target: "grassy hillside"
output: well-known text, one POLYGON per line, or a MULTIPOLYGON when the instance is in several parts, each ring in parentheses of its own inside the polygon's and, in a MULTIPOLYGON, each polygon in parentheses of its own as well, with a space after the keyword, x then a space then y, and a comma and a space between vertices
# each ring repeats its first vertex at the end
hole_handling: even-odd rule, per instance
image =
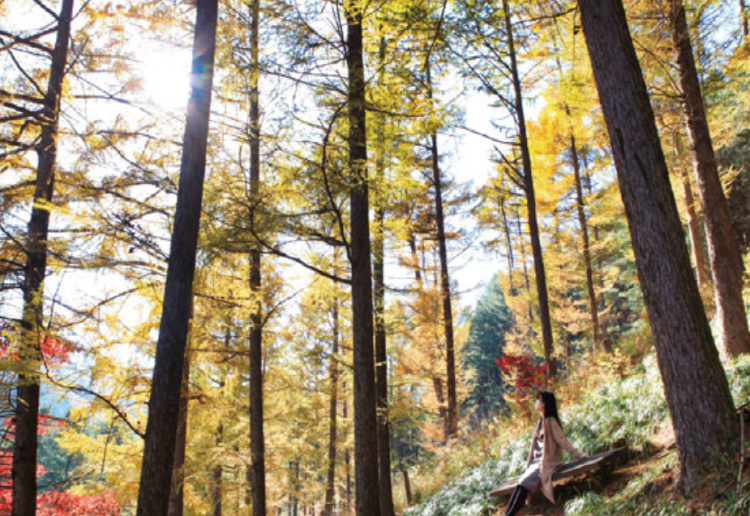
MULTIPOLYGON (((610 381, 588 392, 574 405, 563 408, 561 415, 567 437, 580 449, 589 453, 596 453, 625 443, 641 457, 649 457, 656 448, 652 441, 659 431, 671 428, 661 381, 655 359, 651 354, 628 378, 610 381)), ((477 516, 493 509, 495 501, 488 498, 488 493, 506 477, 520 473, 524 468, 531 435, 528 428, 523 436, 497 443, 500 452, 476 466, 466 470, 418 505, 405 510, 405 516, 477 516)), ((565 514, 600 515, 690 514, 692 509, 689 503, 656 500, 644 493, 644 486, 666 470, 671 470, 675 460, 674 453, 667 453, 655 466, 645 468, 612 496, 589 492, 565 501, 565 514)), ((745 356, 726 366, 735 402, 746 401, 750 395, 750 357, 745 356)), ((716 502, 717 514, 750 514, 750 494, 740 498, 728 496, 716 502)))

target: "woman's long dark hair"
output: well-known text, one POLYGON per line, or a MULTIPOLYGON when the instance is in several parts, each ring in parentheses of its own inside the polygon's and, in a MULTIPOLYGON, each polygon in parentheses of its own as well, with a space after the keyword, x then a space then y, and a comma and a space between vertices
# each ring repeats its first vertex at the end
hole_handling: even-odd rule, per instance
POLYGON ((557 408, 557 404, 556 399, 553 393, 546 391, 540 391, 537 397, 540 401, 541 400, 544 406, 544 419, 550 417, 554 417, 558 422, 562 429, 562 424, 559 417, 557 408))

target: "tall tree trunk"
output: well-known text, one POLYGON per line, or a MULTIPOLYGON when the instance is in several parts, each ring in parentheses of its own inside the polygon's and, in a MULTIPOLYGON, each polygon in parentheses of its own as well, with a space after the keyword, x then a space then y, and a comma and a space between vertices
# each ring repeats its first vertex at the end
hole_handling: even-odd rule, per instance
MULTIPOLYGON (((435 209, 440 270, 440 283, 443 313, 443 318, 446 347, 447 408, 447 438, 455 436, 457 432, 457 399, 455 353, 455 348, 452 309, 445 230, 441 173, 439 163, 439 153, 437 132, 432 130, 430 136, 431 161, 435 194, 435 209)), ((433 98, 433 87, 431 77, 430 59, 428 54, 425 64, 427 87, 427 98, 430 103, 433 98)))
POLYGON ((292 509, 292 516, 298 516, 299 502, 298 493, 300 485, 299 481, 300 473, 300 464, 298 459, 293 465, 294 471, 294 480, 293 484, 294 488, 293 490, 292 509))
POLYGON ((413 501, 410 482, 408 471, 408 469, 404 467, 402 471, 403 475, 406 499, 407 503, 407 507, 413 505, 413 501))
MULTIPOLYGON (((530 292, 530 284, 526 250, 521 221, 520 211, 517 205, 514 213, 516 226, 516 230, 519 236, 520 249, 525 290, 528 295, 530 292)), ((527 334, 530 338, 534 337, 533 325, 534 321, 534 312, 531 303, 528 303, 527 308, 529 325, 527 329, 527 334)))
POLYGON ((70 42, 70 29, 74 0, 64 0, 61 7, 47 90, 40 115, 41 125, 40 141, 37 145, 38 163, 31 217, 29 222, 26 248, 27 254, 22 288, 23 298, 22 335, 25 366, 18 378, 15 413, 15 433, 12 468, 12 516, 34 516, 36 511, 37 479, 38 421, 40 397, 40 380, 38 372, 41 361, 41 341, 45 339, 43 322, 44 298, 44 279, 46 275, 48 250, 47 244, 50 216, 48 204, 52 202, 57 161, 57 143, 60 113, 61 97, 70 42))
POLYGON ((750 336, 742 297, 743 273, 742 257, 732 228, 728 205, 722 188, 704 107, 702 95, 697 73, 682 0, 670 0, 670 26, 683 95, 683 104, 691 145, 696 163, 697 184, 705 218, 714 288, 715 300, 720 342, 727 357, 750 352, 750 336))
MULTIPOLYGON (((329 368, 330 382, 329 431, 329 444, 327 480, 323 516, 331 516, 334 508, 335 480, 336 450, 337 428, 337 410, 338 400, 337 393, 338 371, 339 335, 339 313, 338 298, 336 295, 332 309, 333 326, 332 345, 332 351, 329 368)), ((335 284, 333 288, 337 288, 335 284)))
MULTIPOLYGON (((500 202, 500 206, 504 233, 506 241, 508 256, 508 258, 509 297, 517 296, 517 290, 514 284, 515 261, 512 244, 512 234, 505 206, 505 198, 501 197, 500 202)), ((516 316, 513 310, 509 310, 511 331, 514 337, 519 336, 519 329, 516 316)))
MULTIPOLYGON (((391 474, 390 426, 388 412, 387 336, 385 322, 385 296, 384 273, 385 249, 385 233, 384 229, 385 217, 384 200, 376 201, 375 214, 375 229, 373 243, 374 303, 375 313, 375 349, 378 429, 377 428, 381 516, 394 516, 395 512, 393 500, 391 474)), ((386 158, 384 128, 385 120, 383 115, 379 115, 376 120, 376 173, 378 180, 385 184, 385 174, 386 158)), ((381 38, 379 52, 379 60, 382 66, 385 60, 386 43, 385 38, 381 38)))
MULTIPOLYGON (((350 449, 347 447, 344 452, 345 480, 345 484, 341 488, 345 491, 341 497, 344 501, 344 505, 346 514, 351 513, 351 496, 352 490, 351 467, 351 458, 350 449)), ((349 419, 349 412, 347 398, 348 395, 347 382, 344 382, 342 388, 343 395, 342 417, 345 422, 349 419)))
MULTIPOLYGON (((525 245, 521 223, 521 219, 518 207, 517 205, 514 211, 516 226, 516 230, 519 236, 521 257, 523 268, 524 280, 524 284, 526 292, 530 292, 530 284, 527 263, 527 257, 525 245)), ((530 311, 529 316, 531 322, 533 322, 533 312, 530 311)))
MULTIPOLYGON (((213 502, 213 516, 222 516, 222 480, 223 466, 221 462, 215 466, 213 477, 212 494, 213 502)), ((217 447, 222 444, 223 426, 220 422, 217 432, 216 442, 217 447)))
POLYGON ((531 157, 528 145, 528 141, 523 103, 523 96, 520 76, 517 64, 514 38, 510 12, 507 0, 503 0, 503 7, 505 14, 505 22, 508 41, 508 51, 511 62, 511 70, 514 93, 515 109, 518 123, 519 139, 523 168, 524 191, 527 203, 528 222, 533 255, 544 348, 545 360, 549 368, 549 375, 556 378, 557 368, 554 358, 553 338, 543 255, 536 213, 535 193, 533 179, 531 157))
POLYGON ((743 39, 746 44, 748 43, 748 38, 750 34, 750 15, 747 8, 746 0, 739 0, 740 8, 740 12, 742 24, 743 39))
POLYGON ((181 389, 178 426, 175 446, 175 450, 173 468, 173 477, 170 490, 170 497, 168 507, 168 516, 182 516, 184 509, 184 481, 185 477, 184 472, 186 453, 188 418, 189 385, 190 367, 190 358, 189 351, 186 351, 186 355, 183 370, 181 389))
MULTIPOLYGON (((588 165, 588 161, 586 152, 582 152, 584 153, 581 155, 585 180, 586 191, 590 197, 593 193, 593 188, 591 176, 588 165)), ((612 351, 611 341, 607 336, 607 326, 606 321, 600 326, 600 337, 602 342, 602 346, 607 353, 612 351)), ((600 289, 604 289, 604 281, 603 274, 595 274, 598 286, 600 289)), ((598 227, 594 224, 593 231, 593 242, 596 243, 600 241, 598 227)), ((595 265, 594 270, 597 271, 601 271, 602 267, 602 261, 601 257, 597 257, 596 261, 591 265, 595 265)))
MULTIPOLYGON (((266 490, 263 390, 262 313, 261 254, 257 245, 250 253, 250 286, 252 302, 251 307, 251 325, 249 359, 250 417, 251 487, 253 516, 266 516, 266 490)), ((260 199, 260 123, 259 100, 259 75, 260 71, 259 50, 259 34, 260 0, 252 0, 250 7, 251 11, 251 33, 250 37, 251 59, 250 100, 250 188, 251 204, 250 223, 252 232, 255 233, 255 217, 254 208, 260 199)))
POLYGON ((646 87, 629 32, 622 0, 579 0, 581 18, 598 92, 609 134, 621 192, 630 230, 639 278, 655 341, 658 361, 675 432, 681 466, 680 481, 687 491, 695 486, 711 463, 713 454, 726 448, 737 428, 730 391, 715 345, 692 270, 683 233, 646 87))
POLYGON ((191 78, 192 90, 188 107, 177 201, 164 296, 162 316, 157 345, 138 501, 137 516, 165 516, 167 512, 177 429, 182 375, 193 286, 205 171, 218 9, 218 0, 198 0, 191 78))
POLYGON ((352 181, 350 204, 351 208, 351 251, 354 394, 355 466, 357 516, 380 516, 376 398, 373 339, 373 314, 372 277, 369 214, 369 189, 367 173, 365 86, 363 45, 362 11, 360 7, 347 3, 345 13, 347 24, 347 43, 349 130, 349 163, 352 181))
POLYGON ((600 333, 598 313, 598 305, 594 286, 593 271, 590 249, 590 245, 587 222, 585 212, 585 205, 583 196, 582 185, 578 155, 578 151, 574 134, 571 131, 570 138, 570 146, 574 172, 577 200, 577 209, 583 247, 584 264, 586 269, 586 277, 593 337, 594 348, 595 352, 600 346, 600 333))
POLYGON ((676 157, 676 161, 679 172, 685 205, 689 235, 691 243, 692 256, 696 271, 699 287, 702 288, 710 283, 709 259, 700 227, 701 221, 696 211, 695 200, 690 179, 684 165, 681 141, 679 135, 675 134, 674 139, 674 144, 676 157))
POLYGON ((436 399, 438 403, 438 412, 443 424, 444 441, 447 441, 449 437, 447 410, 442 380, 439 376, 432 376, 436 399))
MULTIPOLYGON (((504 232, 508 254, 508 266, 509 288, 509 296, 514 296, 515 294, 513 278, 514 268, 514 259, 511 236, 511 232, 505 207, 505 198, 500 198, 500 206, 504 232)), ((515 327, 515 324, 511 324, 515 327)))
POLYGON ((352 505, 351 500, 352 486, 351 469, 350 465, 351 461, 351 454, 349 449, 345 449, 345 454, 346 481, 345 486, 345 502, 346 512, 350 514, 352 505))
POLYGON ((418 286, 418 289, 421 289, 422 276, 417 252, 416 243, 416 237, 413 231, 411 230, 408 242, 409 244, 411 254, 412 266, 415 276, 415 280, 418 286))

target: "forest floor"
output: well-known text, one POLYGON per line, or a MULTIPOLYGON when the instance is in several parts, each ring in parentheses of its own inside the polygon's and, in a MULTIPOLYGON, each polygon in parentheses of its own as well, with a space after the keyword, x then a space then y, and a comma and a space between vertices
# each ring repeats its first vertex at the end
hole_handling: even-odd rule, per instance
MULTIPOLYGON (((675 485, 673 468, 676 463, 676 449, 673 431, 669 427, 655 436, 648 451, 635 454, 606 471, 569 479, 556 485, 555 490, 557 504, 553 505, 540 494, 534 497, 531 503, 518 516, 564 516, 566 503, 586 492, 593 492, 604 498, 610 498, 628 491, 627 498, 646 498, 662 501, 666 506, 672 501, 687 502, 693 514, 708 514, 717 499, 717 493, 728 492, 735 488, 735 479, 726 478, 719 481, 719 489, 716 481, 700 489, 687 500, 679 493, 675 485)), ((496 514, 500 516, 504 514, 507 497, 498 502, 496 514)))

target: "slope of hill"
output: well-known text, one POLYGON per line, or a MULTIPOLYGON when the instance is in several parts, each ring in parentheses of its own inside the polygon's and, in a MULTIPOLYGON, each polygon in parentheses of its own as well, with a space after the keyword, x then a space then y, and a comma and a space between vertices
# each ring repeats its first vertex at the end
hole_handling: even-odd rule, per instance
MULTIPOLYGON (((717 464, 718 472, 715 478, 707 479, 706 489, 691 500, 686 500, 674 490, 671 482, 676 461, 670 422, 662 385, 654 356, 648 356, 636 372, 627 378, 602 385, 583 396, 577 404, 563 410, 562 418, 568 438, 580 449, 589 453, 595 453, 621 445, 628 445, 632 451, 631 460, 605 478, 573 482, 558 489, 559 505, 555 507, 538 497, 527 511, 527 515, 545 514, 606 515, 657 515, 706 514, 709 509, 726 516, 750 514, 750 495, 746 489, 736 496, 732 473, 736 474, 736 463, 717 464)), ((477 516, 499 512, 503 500, 491 500, 487 494, 505 478, 519 473, 524 468, 530 435, 504 442, 499 454, 466 471, 419 505, 406 509, 404 516, 477 516)), ((750 356, 745 356, 727 365, 727 372, 736 403, 746 401, 750 395, 750 356)))

